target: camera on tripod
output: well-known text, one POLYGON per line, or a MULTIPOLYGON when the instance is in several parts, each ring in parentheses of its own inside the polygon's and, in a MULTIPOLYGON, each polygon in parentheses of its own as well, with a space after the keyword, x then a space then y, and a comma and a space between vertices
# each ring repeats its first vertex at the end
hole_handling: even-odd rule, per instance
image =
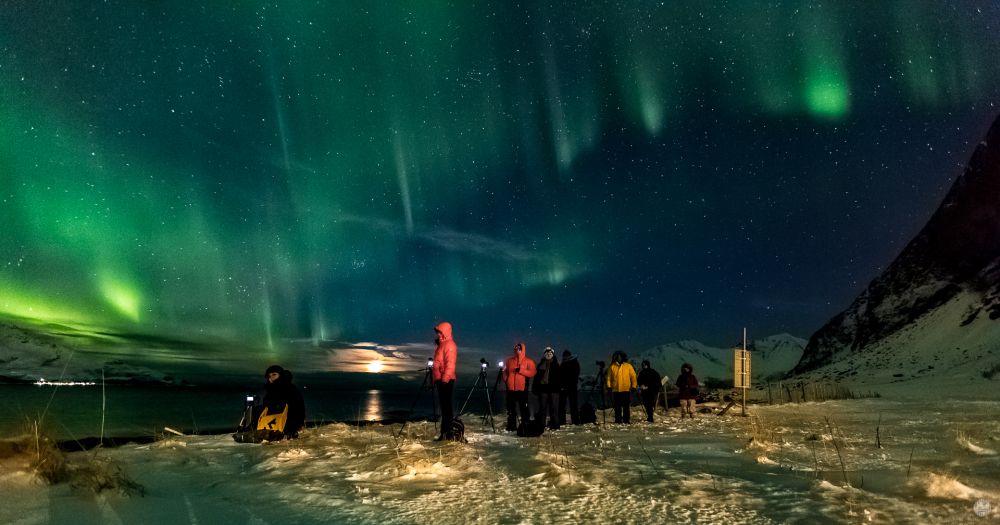
POLYGON ((426 364, 427 369, 429 369, 433 368, 433 364, 434 364, 433 358, 428 358, 426 364))
POLYGON ((485 371, 488 367, 488 364, 485 358, 481 358, 480 361, 481 370, 485 371))
POLYGON ((245 406, 247 407, 251 407, 255 405, 256 397, 252 394, 246 394, 245 399, 245 406))
POLYGON ((601 360, 600 360, 596 362, 596 365, 600 368, 604 368, 605 366, 605 362, 601 360))

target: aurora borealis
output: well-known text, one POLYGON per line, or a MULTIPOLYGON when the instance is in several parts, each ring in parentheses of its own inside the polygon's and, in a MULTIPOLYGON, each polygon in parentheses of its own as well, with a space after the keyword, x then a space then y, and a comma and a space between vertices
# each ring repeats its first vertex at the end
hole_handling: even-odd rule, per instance
POLYGON ((460 344, 505 348, 513 338, 597 351, 605 344, 633 348, 686 337, 727 344, 747 325, 758 336, 785 331, 804 337, 841 309, 892 259, 930 216, 1000 106, 1000 6, 995 2, 506 2, 181 1, 177 2, 12 0, 0 6, 0 315, 194 339, 217 338, 269 349, 293 340, 430 341, 435 321, 450 320, 460 344))

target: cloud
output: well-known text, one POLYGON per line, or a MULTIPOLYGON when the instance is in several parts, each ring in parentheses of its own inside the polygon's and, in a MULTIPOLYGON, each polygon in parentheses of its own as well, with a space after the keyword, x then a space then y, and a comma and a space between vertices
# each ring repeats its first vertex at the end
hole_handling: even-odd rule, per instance
POLYGON ((518 262, 533 262, 547 264, 553 264, 552 257, 536 255, 517 245, 489 237, 484 235, 462 232, 447 228, 422 229, 419 225, 415 227, 413 233, 408 233, 404 226, 395 222, 383 219, 350 215, 340 215, 337 220, 362 225, 398 236, 408 236, 420 239, 450 251, 479 255, 518 262))

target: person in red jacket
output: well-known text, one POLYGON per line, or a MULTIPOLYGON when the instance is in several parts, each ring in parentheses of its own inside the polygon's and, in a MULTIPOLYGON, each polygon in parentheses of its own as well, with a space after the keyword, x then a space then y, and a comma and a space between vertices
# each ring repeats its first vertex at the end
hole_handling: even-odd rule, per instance
POLYGON ((529 379, 536 375, 536 367, 534 361, 525 355, 525 345, 519 342, 514 347, 514 355, 506 360, 503 372, 503 377, 506 389, 506 401, 508 418, 506 427, 507 431, 517 431, 518 425, 518 413, 520 413, 521 423, 527 423, 530 419, 527 384, 529 379))
POLYGON ((433 357, 432 378, 438 393, 442 415, 441 419, 439 440, 445 439, 450 431, 454 414, 453 394, 456 377, 457 346, 452 337, 452 325, 447 322, 442 322, 435 327, 437 346, 433 357))

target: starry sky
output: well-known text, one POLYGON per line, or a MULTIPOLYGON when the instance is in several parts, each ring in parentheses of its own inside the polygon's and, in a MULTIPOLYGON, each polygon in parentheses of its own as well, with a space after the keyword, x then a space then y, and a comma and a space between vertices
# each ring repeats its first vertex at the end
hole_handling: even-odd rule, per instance
POLYGON ((927 221, 1000 108, 1000 7, 993 1, 588 2, 338 1, 6 1, 0 19, 0 314, 15 318, 179 339, 238 342, 248 354, 276 352, 293 341, 372 341, 384 344, 431 341, 436 322, 451 320, 460 346, 506 350, 516 340, 603 355, 610 346, 633 351, 682 338, 723 346, 739 340, 744 325, 754 337, 786 331, 805 338, 848 304, 927 221))

